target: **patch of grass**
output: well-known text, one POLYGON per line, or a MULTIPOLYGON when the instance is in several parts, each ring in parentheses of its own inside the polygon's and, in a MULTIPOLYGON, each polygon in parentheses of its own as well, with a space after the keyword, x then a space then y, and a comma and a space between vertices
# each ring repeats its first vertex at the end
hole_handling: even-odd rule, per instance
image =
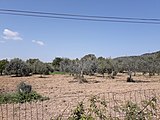
POLYGON ((63 72, 56 71, 51 73, 49 74, 51 75, 65 75, 67 73, 63 72))
POLYGON ((33 91, 29 93, 18 93, 20 92, 12 93, 4 94, 0 94, 0 104, 13 103, 22 103, 34 101, 40 100, 41 101, 48 100, 49 98, 47 97, 43 97, 36 92, 34 91, 33 91))

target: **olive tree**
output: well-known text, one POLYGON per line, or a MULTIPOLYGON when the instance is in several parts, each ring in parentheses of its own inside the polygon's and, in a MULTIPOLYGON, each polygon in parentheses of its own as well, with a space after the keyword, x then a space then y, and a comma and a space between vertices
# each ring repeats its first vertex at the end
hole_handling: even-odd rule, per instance
POLYGON ((7 64, 9 63, 7 59, 2 59, 4 60, 0 60, 0 75, 2 75, 5 69, 7 64))
POLYGON ((102 74, 104 78, 104 73, 108 72, 107 71, 107 62, 105 58, 101 57, 99 57, 97 61, 97 73, 102 74))
POLYGON ((154 59, 155 65, 155 69, 157 74, 159 75, 160 73, 160 51, 157 55, 155 61, 154 59))
POLYGON ((37 61, 41 61, 38 59, 33 59, 29 58, 31 59, 26 60, 26 63, 30 65, 32 65, 37 61))
POLYGON ((71 65, 71 60, 67 58, 62 58, 64 59, 60 62, 60 66, 59 67, 60 71, 68 73, 70 73, 71 65))
POLYGON ((63 62, 63 58, 57 57, 53 60, 52 65, 55 71, 60 71, 60 64, 62 60, 63 62))
POLYGON ((41 76, 39 77, 42 77, 42 75, 48 75, 50 71, 47 66, 48 65, 44 63, 39 60, 37 61, 33 64, 33 68, 34 74, 40 74, 41 76))
POLYGON ((30 59, 26 60, 26 63, 30 66, 32 74, 38 74, 36 70, 35 62, 36 64, 36 62, 41 60, 38 59, 30 59))
POLYGON ((82 58, 81 59, 79 63, 81 65, 79 65, 81 69, 81 76, 83 76, 83 74, 90 75, 94 75, 94 74, 96 71, 97 67, 97 63, 96 56, 93 54, 89 54, 87 55, 86 55, 82 58))
POLYGON ((144 73, 142 74, 149 73, 150 78, 153 74, 157 73, 156 72, 156 68, 157 68, 156 64, 157 64, 155 59, 152 57, 144 56, 146 57, 142 57, 141 60, 141 62, 139 64, 140 71, 141 71, 144 73))
POLYGON ((28 76, 31 71, 30 67, 22 60, 18 58, 15 58, 11 60, 7 65, 5 69, 6 73, 10 75, 23 76, 28 76))
POLYGON ((77 59, 73 60, 71 60, 69 66, 69 71, 72 76, 76 76, 76 77, 80 76, 81 66, 80 65, 80 61, 77 59))

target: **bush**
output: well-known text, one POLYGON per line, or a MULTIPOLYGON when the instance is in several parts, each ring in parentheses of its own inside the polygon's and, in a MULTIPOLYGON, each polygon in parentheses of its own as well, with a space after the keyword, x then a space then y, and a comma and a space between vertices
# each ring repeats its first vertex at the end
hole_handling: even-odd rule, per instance
POLYGON ((26 94, 27 93, 21 93, 15 92, 17 93, 0 94, 0 104, 13 103, 22 103, 29 102, 37 100, 43 101, 48 99, 50 98, 44 97, 43 97, 36 92, 34 91, 31 92, 26 94))
POLYGON ((28 85, 23 82, 22 82, 17 86, 17 90, 19 90, 15 93, 1 94, 0 95, 0 104, 13 103, 23 103, 27 102, 36 101, 38 100, 43 101, 49 99, 48 97, 44 97, 38 94, 37 92, 33 91, 32 90, 32 86, 30 85, 28 85))
POLYGON ((119 111, 118 109, 118 112, 126 114, 124 116, 124 120, 151 120, 156 118, 157 116, 157 106, 156 108, 157 103, 157 99, 158 98, 154 97, 153 98, 149 100, 141 101, 142 105, 141 106, 136 103, 134 103, 131 101, 127 101, 127 103, 123 105, 118 107, 119 111))
MULTIPOLYGON (((111 107, 109 108, 113 110, 113 112, 119 113, 119 115, 122 115, 124 120, 151 120, 156 118, 160 116, 157 113, 157 99, 158 98, 154 97, 149 100, 141 101, 141 105, 138 104, 131 101, 128 101, 124 104, 118 104, 112 108, 111 107)), ((73 110, 72 111, 69 118, 66 120, 97 120, 95 119, 102 120, 118 120, 122 119, 122 118, 122 116, 117 117, 115 114, 107 114, 106 111, 107 111, 109 106, 108 105, 109 102, 104 99, 104 100, 101 99, 96 96, 94 96, 90 99, 89 108, 85 108, 84 102, 82 102, 78 103, 77 107, 73 110)), ((57 120, 62 120, 63 114, 61 114, 58 118, 54 119, 57 120)))
POLYGON ((21 82, 17 87, 19 93, 26 93, 24 94, 29 93, 32 91, 32 86, 30 85, 28 85, 23 82, 21 82))
POLYGON ((89 115, 86 114, 85 111, 83 102, 80 102, 77 106, 75 110, 73 112, 71 116, 71 117, 68 118, 68 120, 94 120, 94 118, 89 115))

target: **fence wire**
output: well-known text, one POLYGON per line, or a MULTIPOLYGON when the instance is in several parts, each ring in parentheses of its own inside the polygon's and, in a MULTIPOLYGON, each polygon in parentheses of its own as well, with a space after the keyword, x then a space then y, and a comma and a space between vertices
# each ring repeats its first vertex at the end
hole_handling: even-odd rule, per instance
MULTIPOLYGON (((51 120, 53 117, 53 120, 59 116, 61 116, 62 119, 66 120, 71 114, 78 104, 82 101, 83 101, 86 110, 87 109, 88 109, 90 105, 89 101, 93 96, 97 97, 97 98, 105 101, 107 107, 104 109, 104 106, 97 104, 97 105, 99 109, 103 109, 106 116, 112 116, 112 118, 118 118, 123 120, 125 116, 126 112, 125 114, 124 112, 119 110, 114 110, 119 106, 125 105, 128 101, 135 103, 141 107, 144 107, 142 103, 142 101, 148 101, 155 97, 157 98, 156 107, 157 107, 152 119, 160 119, 160 109, 159 111, 160 103, 159 99, 160 95, 160 90, 148 89, 146 90, 138 90, 123 92, 124 93, 108 92, 101 93, 94 95, 85 95, 81 94, 67 95, 58 95, 49 99, 50 100, 40 101, 34 101, 25 103, 21 103, 15 104, 16 103, 8 104, 0 104, 0 120, 51 120)), ((152 110, 151 108, 147 108, 148 106, 146 107, 148 110, 152 110)), ((50 95, 47 96, 50 97, 50 95)))

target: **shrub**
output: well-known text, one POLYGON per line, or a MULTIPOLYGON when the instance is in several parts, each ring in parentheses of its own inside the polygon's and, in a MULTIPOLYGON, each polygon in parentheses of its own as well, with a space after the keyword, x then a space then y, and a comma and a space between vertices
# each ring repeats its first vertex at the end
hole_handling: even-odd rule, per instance
POLYGON ((75 110, 73 112, 71 116, 71 118, 70 116, 68 120, 96 120, 94 118, 89 115, 86 114, 85 111, 83 102, 80 102, 77 106, 75 110))
POLYGON ((17 87, 19 93, 26 93, 24 94, 29 93, 32 91, 32 86, 30 85, 28 85, 23 82, 21 82, 17 87))
POLYGON ((157 103, 157 99, 158 98, 154 97, 153 98, 149 100, 141 101, 142 105, 143 106, 138 105, 138 104, 131 101, 127 101, 127 103, 121 106, 118 106, 118 110, 119 109, 118 111, 121 113, 124 113, 124 120, 151 120, 157 118, 157 106, 156 108, 157 103))
POLYGON ((22 103, 34 101, 40 100, 41 101, 47 100, 49 99, 48 97, 44 97, 37 93, 38 92, 32 91, 32 86, 30 85, 28 85, 23 82, 21 82, 17 87, 18 91, 14 93, 2 94, 0 94, 0 104, 13 103, 22 103))
MULTIPOLYGON (((123 119, 126 120, 151 120, 156 118, 160 116, 157 113, 157 99, 158 98, 154 97, 149 100, 141 101, 141 105, 138 104, 131 101, 128 101, 124 104, 118 104, 112 108, 110 107, 111 110, 114 110, 112 111, 120 114, 118 115, 123 115, 123 119)), ((97 97, 98 96, 94 96, 90 99, 89 108, 85 108, 84 106, 84 102, 82 102, 78 103, 77 107, 72 111, 70 117, 67 119, 70 120, 97 120, 95 119, 102 120, 118 120, 122 119, 122 116, 117 117, 115 114, 109 114, 105 112, 108 110, 108 103, 105 99, 103 100, 97 97)), ((62 120, 63 114, 61 114, 61 116, 57 119, 55 120, 62 120)))

